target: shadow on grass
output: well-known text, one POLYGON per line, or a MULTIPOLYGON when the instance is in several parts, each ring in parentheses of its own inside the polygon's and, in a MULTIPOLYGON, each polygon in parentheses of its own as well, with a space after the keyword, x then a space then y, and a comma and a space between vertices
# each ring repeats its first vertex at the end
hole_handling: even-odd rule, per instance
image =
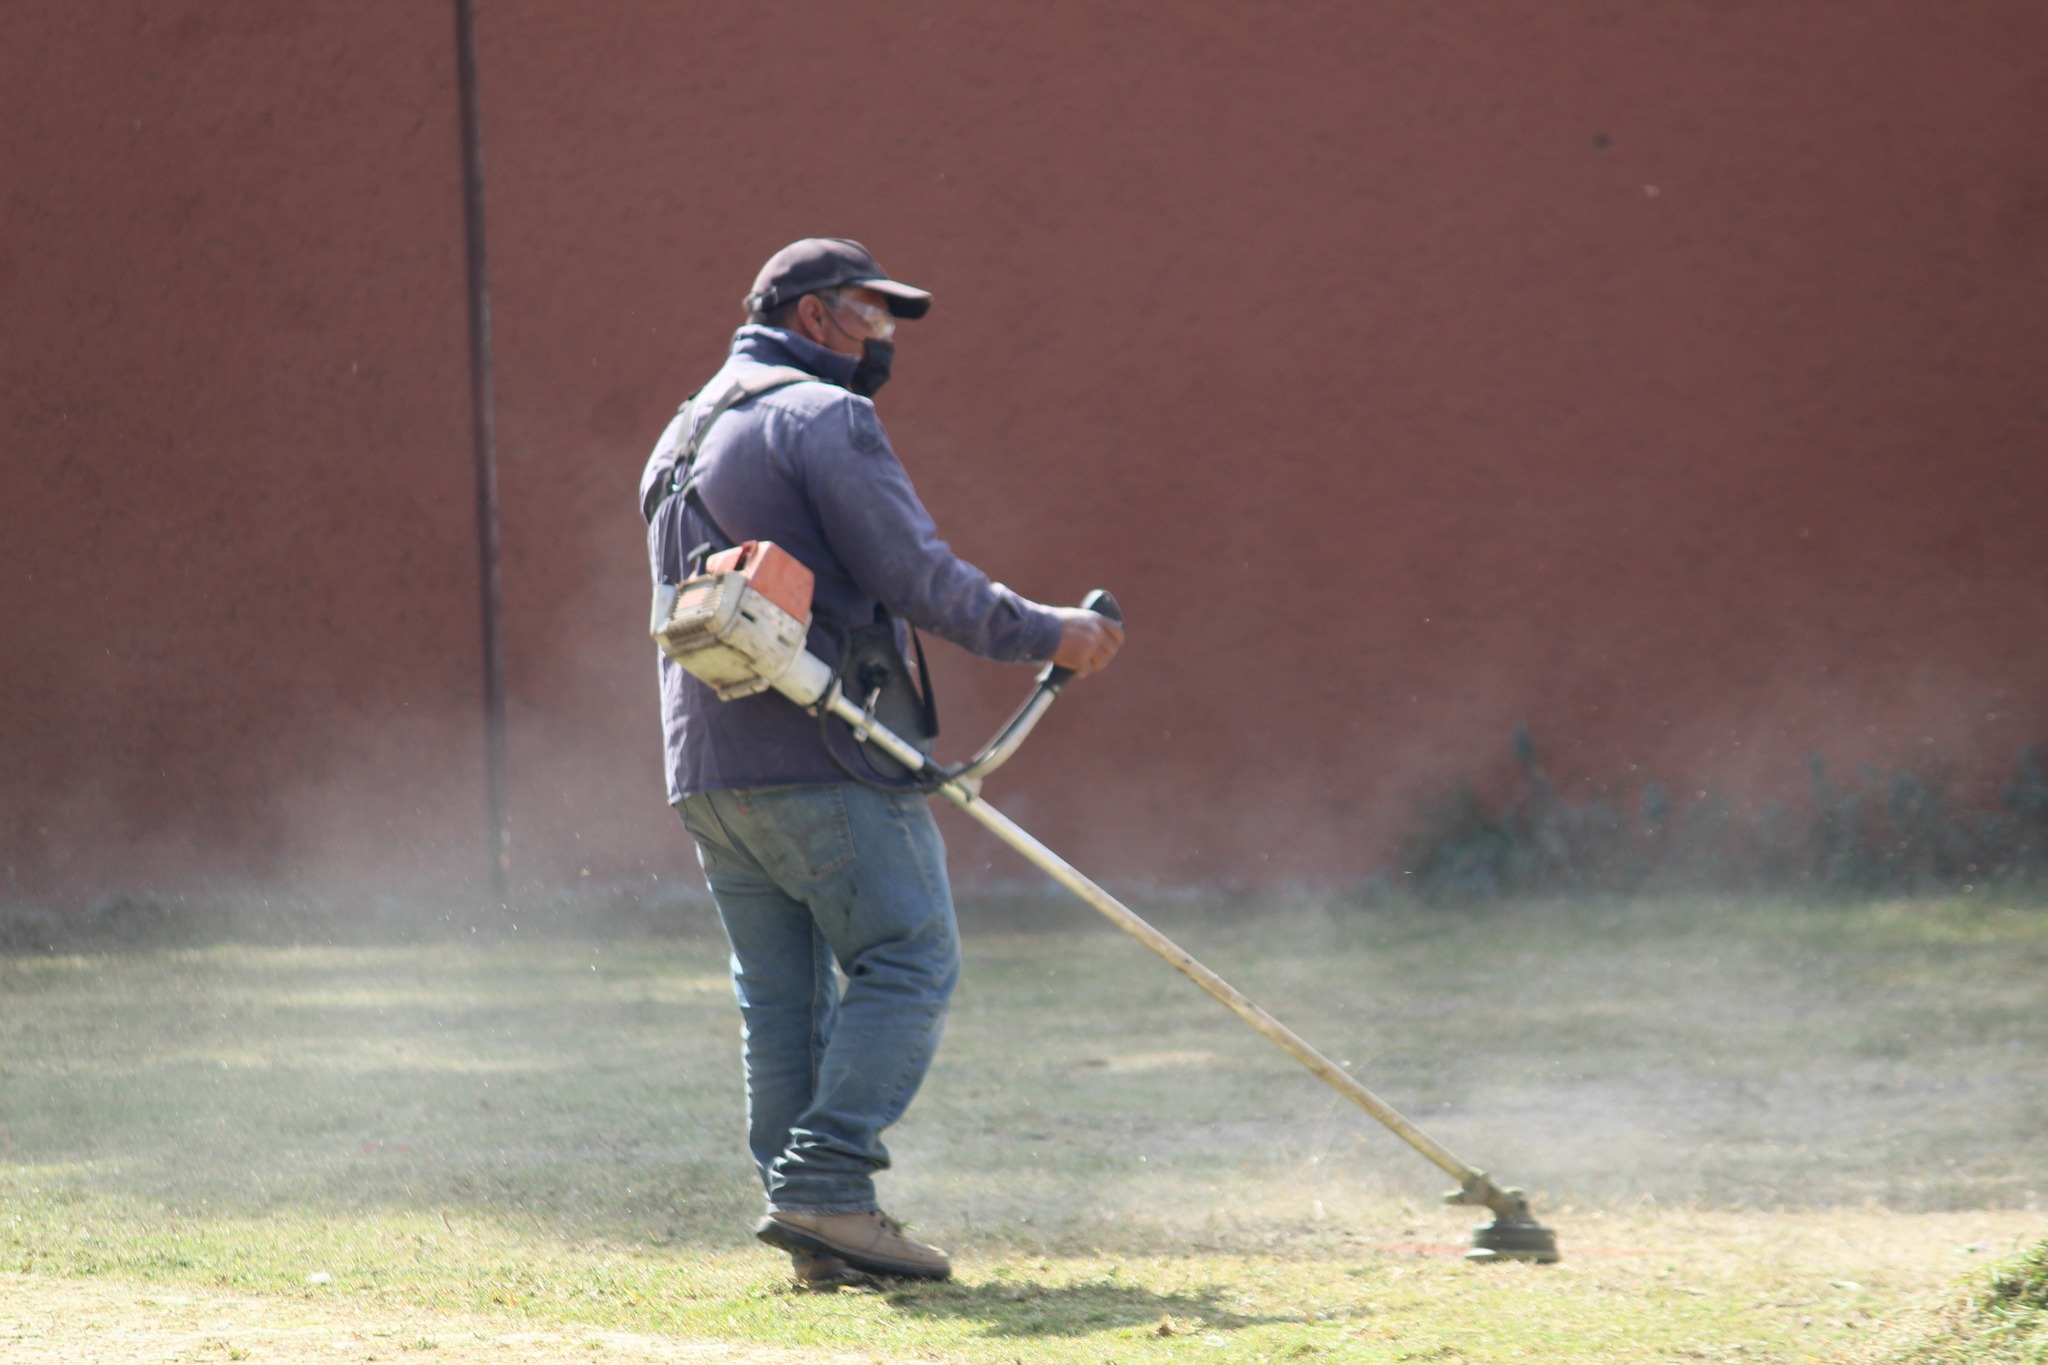
POLYGON ((1056 1286, 1000 1280, 981 1284, 954 1282, 898 1286, 888 1292, 889 1303, 908 1316, 979 1323, 984 1336, 1003 1338, 1078 1336, 1120 1327, 1149 1326, 1169 1318, 1173 1335, 1204 1329, 1221 1330, 1296 1319, 1284 1316, 1245 1314, 1224 1308, 1221 1289, 1212 1286, 1184 1292, 1158 1293, 1134 1285, 1102 1280, 1056 1286))

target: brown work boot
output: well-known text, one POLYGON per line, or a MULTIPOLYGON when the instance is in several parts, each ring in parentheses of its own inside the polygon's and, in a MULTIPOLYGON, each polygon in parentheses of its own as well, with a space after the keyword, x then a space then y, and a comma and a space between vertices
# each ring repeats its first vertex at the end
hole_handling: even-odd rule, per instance
POLYGON ((940 1280, 950 1278, 950 1261, 944 1252, 909 1238, 900 1225, 876 1209, 854 1213, 771 1213, 756 1226, 757 1238, 794 1254, 802 1252, 838 1258, 854 1270, 878 1275, 940 1280))
POLYGON ((803 1251, 791 1252, 793 1275, 798 1288, 814 1292, 833 1292, 841 1289, 871 1287, 876 1283, 871 1276, 855 1269, 838 1257, 803 1251))

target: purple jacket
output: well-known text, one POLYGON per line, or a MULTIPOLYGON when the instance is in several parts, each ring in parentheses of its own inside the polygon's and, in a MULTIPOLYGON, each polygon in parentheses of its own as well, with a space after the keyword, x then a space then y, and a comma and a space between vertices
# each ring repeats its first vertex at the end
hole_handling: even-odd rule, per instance
MULTIPOLYGON (((1007 662, 1049 661, 1060 642, 1061 624, 1054 612, 1018 595, 955 556, 938 534, 878 421, 873 403, 842 388, 857 362, 783 330, 748 324, 736 332, 726 369, 709 386, 715 393, 731 373, 751 367, 790 366, 820 378, 775 389, 729 410, 711 427, 698 452, 699 494, 725 532, 737 540, 772 540, 814 571, 814 616, 850 627, 875 621, 877 608, 984 657, 1007 662)), ((669 800, 711 789, 845 782, 847 777, 823 748, 818 721, 773 691, 725 703, 666 657, 659 660, 669 800)), ((657 580, 678 581, 688 551, 718 537, 682 498, 670 497, 658 508, 648 530, 651 567, 657 580)), ((837 662, 835 638, 814 619, 809 648, 829 662, 837 662)), ((658 451, 683 440, 681 413, 663 435, 658 451)), ((834 721, 842 754, 855 752, 843 726, 834 721)))

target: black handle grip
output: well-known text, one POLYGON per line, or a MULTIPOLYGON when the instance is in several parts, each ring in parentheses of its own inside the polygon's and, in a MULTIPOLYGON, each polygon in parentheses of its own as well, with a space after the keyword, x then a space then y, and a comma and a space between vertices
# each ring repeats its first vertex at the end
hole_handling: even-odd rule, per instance
MULTIPOLYGON (((1084 609, 1092 611, 1120 625, 1124 623, 1123 613, 1115 598, 1106 589, 1096 589, 1087 594, 1080 605, 1084 609)), ((1040 678, 1040 684, 1057 690, 1076 675, 1073 669, 1053 665, 1040 678)))
POLYGON ((1095 589, 1086 595, 1081 604, 1082 608, 1093 611, 1121 625, 1124 619, 1120 606, 1111 593, 1105 589, 1095 589))

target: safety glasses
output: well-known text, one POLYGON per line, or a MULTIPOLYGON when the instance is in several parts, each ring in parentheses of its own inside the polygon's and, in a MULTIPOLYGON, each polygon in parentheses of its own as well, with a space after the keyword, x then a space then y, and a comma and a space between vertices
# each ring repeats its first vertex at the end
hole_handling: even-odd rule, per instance
POLYGON ((828 293, 820 296, 831 306, 844 308, 853 313, 866 324, 867 335, 876 340, 885 341, 891 339, 896 329, 896 319, 886 308, 840 293, 828 293))

